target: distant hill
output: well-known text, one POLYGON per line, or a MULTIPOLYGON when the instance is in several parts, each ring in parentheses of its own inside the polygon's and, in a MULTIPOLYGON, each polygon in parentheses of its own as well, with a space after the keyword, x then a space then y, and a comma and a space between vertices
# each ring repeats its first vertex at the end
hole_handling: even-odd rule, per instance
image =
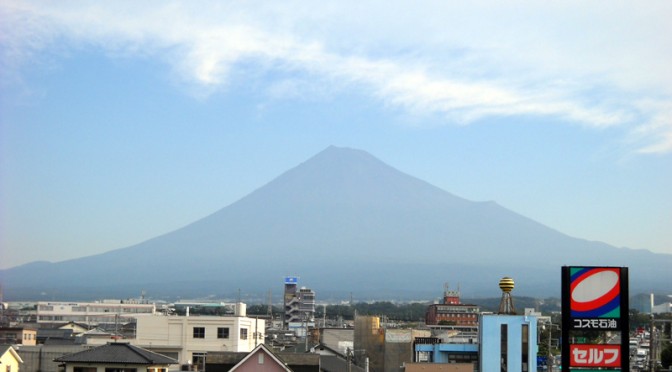
POLYGON ((351 293, 359 299, 404 299, 437 297, 443 282, 460 283, 464 297, 496 296, 499 292, 497 284, 502 276, 512 276, 516 281, 515 293, 541 297, 559 296, 561 265, 605 265, 630 267, 631 292, 670 291, 672 286, 672 255, 615 247, 602 243, 573 238, 491 202, 468 201, 390 167, 364 151, 346 148, 330 147, 236 202, 185 227, 132 246, 96 255, 56 263, 38 262, 0 271, 0 278, 6 298, 92 298, 135 296, 143 290, 154 296, 234 296, 238 290, 263 297, 270 289, 277 295, 282 289, 282 278, 286 275, 301 276, 300 283, 316 290, 319 299, 348 297, 351 293))

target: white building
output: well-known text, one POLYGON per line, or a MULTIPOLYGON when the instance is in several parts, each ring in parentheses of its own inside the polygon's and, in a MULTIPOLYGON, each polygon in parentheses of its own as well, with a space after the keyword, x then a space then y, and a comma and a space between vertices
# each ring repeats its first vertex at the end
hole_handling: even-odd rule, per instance
POLYGON ((102 323, 123 323, 131 321, 134 318, 144 315, 150 315, 156 312, 155 304, 139 303, 135 299, 129 303, 123 300, 105 300, 100 302, 51 302, 41 301, 37 303, 37 323, 63 323, 74 322, 89 325, 96 325, 102 323))
POLYGON ((653 306, 651 312, 654 314, 659 314, 672 313, 672 303, 670 302, 666 302, 661 304, 653 306))
POLYGON ((178 360, 181 365, 190 364, 201 365, 208 352, 250 352, 259 344, 264 342, 265 321, 245 316, 245 304, 238 304, 236 314, 232 316, 168 316, 160 315, 137 318, 136 338, 133 344, 162 354, 178 360))

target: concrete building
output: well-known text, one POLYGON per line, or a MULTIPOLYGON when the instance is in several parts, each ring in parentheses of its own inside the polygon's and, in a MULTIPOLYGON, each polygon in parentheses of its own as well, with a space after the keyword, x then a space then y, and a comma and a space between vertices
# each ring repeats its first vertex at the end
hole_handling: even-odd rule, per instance
POLYGON ((481 371, 498 371, 504 369, 512 371, 533 372, 537 370, 537 321, 536 317, 520 315, 505 315, 490 314, 480 316, 480 354, 479 363, 481 371))
POLYGON ((36 345, 37 339, 37 330, 32 328, 26 327, 6 327, 4 328, 0 328, 0 344, 26 345, 28 346, 32 345, 36 345))
POLYGON ((429 305, 426 314, 426 325, 450 325, 478 327, 478 315, 480 311, 478 305, 464 304, 460 303, 460 291, 449 290, 446 285, 444 291, 444 295, 441 303, 429 305))
POLYGON ((354 350, 352 350, 353 358, 358 366, 363 366, 367 363, 366 359, 368 358, 369 371, 373 372, 382 372, 384 367, 384 343, 385 339, 384 330, 380 325, 380 318, 376 316, 356 316, 355 320, 354 335, 354 350))
POLYGON ((292 276, 288 276, 284 278, 284 288, 283 303, 284 307, 283 326, 284 329, 288 329, 288 325, 291 319, 291 314, 298 305, 297 291, 298 285, 298 277, 292 276))
POLYGON ((354 338, 354 329, 340 328, 324 328, 320 330, 320 344, 324 345, 336 351, 341 355, 347 355, 348 349, 353 350, 354 346, 353 340, 354 338))
POLYGON ((284 328, 293 331, 297 336, 304 337, 307 335, 307 329, 315 327, 315 292, 307 287, 298 288, 298 277, 286 277, 284 281, 284 328))
POLYGON ((237 304, 237 315, 231 316, 165 316, 161 315, 141 317, 137 319, 137 329, 134 344, 153 351, 172 357, 184 365, 190 364, 201 365, 205 362, 206 357, 209 352, 249 352, 264 341, 265 323, 263 319, 248 318, 245 314, 245 304, 237 304))
POLYGON ((386 329, 384 333, 384 366, 383 371, 388 372, 403 372, 405 364, 413 361, 414 355, 414 339, 419 338, 430 337, 430 330, 400 329, 386 329))
POLYGON ((138 303, 138 300, 104 300, 100 302, 51 302, 41 301, 37 303, 37 323, 64 323, 73 322, 80 323, 90 326, 102 323, 122 323, 131 321, 135 318, 145 315, 151 315, 156 312, 156 308, 154 304, 144 303, 138 303))

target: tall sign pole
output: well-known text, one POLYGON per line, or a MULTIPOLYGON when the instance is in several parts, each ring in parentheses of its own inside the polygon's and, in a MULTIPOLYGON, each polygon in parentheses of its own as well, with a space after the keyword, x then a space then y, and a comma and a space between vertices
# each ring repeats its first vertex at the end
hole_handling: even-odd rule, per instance
POLYGON ((564 371, 591 371, 595 370, 630 371, 629 356, 629 286, 628 267, 587 267, 563 266, 562 271, 562 366, 564 371), (607 333, 620 333, 620 344, 615 344, 598 342, 598 338, 605 341, 607 333))

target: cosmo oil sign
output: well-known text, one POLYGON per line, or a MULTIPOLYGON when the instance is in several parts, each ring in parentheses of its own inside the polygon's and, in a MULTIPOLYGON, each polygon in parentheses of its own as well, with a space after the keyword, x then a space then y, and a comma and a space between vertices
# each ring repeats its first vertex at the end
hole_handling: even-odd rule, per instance
POLYGON ((563 368, 578 367, 617 369, 627 371, 629 367, 628 359, 629 353, 628 287, 628 268, 622 267, 571 266, 562 268, 562 334, 563 368), (588 339, 605 339, 607 334, 621 333, 621 343, 612 345, 594 344, 587 344, 577 341, 588 339))
POLYGON ((569 272, 569 294, 571 325, 573 329, 594 329, 615 330, 620 329, 621 309, 621 268, 603 267, 570 267, 569 272))

